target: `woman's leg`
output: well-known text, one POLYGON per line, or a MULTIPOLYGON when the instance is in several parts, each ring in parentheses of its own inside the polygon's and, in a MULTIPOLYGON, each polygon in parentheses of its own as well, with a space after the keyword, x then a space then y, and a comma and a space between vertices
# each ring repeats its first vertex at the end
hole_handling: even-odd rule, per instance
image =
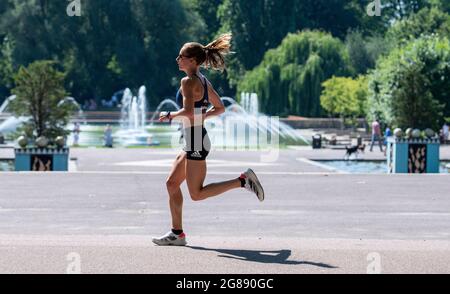
POLYGON ((182 221, 182 214, 183 198, 180 186, 186 178, 186 173, 185 175, 186 167, 186 153, 184 151, 177 156, 175 161, 171 172, 166 182, 167 189, 169 194, 169 203, 171 212, 172 220, 172 229, 177 230, 183 230, 182 221))
POLYGON ((223 182, 213 183, 203 187, 203 185, 207 170, 206 161, 186 160, 186 179, 189 191, 191 198, 195 201, 199 201, 204 200, 208 198, 222 194, 230 190, 242 187, 241 186, 241 182, 237 177, 236 179, 223 182))

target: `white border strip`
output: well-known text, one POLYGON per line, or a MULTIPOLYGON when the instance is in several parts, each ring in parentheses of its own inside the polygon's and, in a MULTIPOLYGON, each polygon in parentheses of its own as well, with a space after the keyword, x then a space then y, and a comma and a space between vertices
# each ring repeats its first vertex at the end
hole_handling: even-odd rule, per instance
MULTIPOLYGON (((52 172, 0 172, 0 177, 3 175, 50 175, 55 174, 64 175, 87 174, 112 174, 110 175, 119 174, 127 174, 134 175, 132 174, 141 175, 169 175, 170 170, 165 171, 86 171, 52 172)), ((257 174, 260 175, 330 175, 330 172, 278 172, 258 171, 257 174)), ((237 171, 208 171, 207 175, 238 175, 242 174, 242 170, 237 171)))
MULTIPOLYGON (((257 171, 258 175, 287 176, 291 175, 294 176, 308 175, 327 176, 351 176, 358 177, 362 176, 387 177, 401 176, 414 177, 450 176, 450 174, 440 173, 442 174, 380 174, 360 173, 356 174, 352 173, 334 172, 279 172, 257 171)), ((75 175, 79 174, 81 175, 85 174, 126 175, 169 175, 170 171, 165 171, 87 171, 65 172, 0 172, 0 178, 4 175, 31 175, 40 176, 63 175, 75 175)), ((242 170, 238 171, 228 171, 224 172, 218 171, 208 171, 207 175, 238 175, 242 173, 242 170)))

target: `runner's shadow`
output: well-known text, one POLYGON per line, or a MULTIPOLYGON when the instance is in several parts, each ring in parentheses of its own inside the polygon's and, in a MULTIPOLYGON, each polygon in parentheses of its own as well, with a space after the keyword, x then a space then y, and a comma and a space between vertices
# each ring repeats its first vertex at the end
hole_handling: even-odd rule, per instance
POLYGON ((244 261, 256 262, 270 264, 298 265, 309 265, 326 268, 338 268, 328 264, 305 261, 295 261, 287 260, 291 255, 291 250, 266 251, 252 250, 242 250, 220 249, 216 249, 200 247, 192 246, 185 246, 195 250, 209 251, 213 251, 228 255, 217 255, 220 257, 234 259, 244 261))

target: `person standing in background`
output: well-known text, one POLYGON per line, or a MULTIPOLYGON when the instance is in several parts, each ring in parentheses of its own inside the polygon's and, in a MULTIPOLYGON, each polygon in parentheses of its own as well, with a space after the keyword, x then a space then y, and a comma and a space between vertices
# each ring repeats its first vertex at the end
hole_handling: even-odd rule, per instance
POLYGON ((383 152, 381 137, 382 137, 380 124, 378 119, 376 119, 372 124, 372 136, 371 141, 370 152, 372 152, 375 141, 376 140, 378 141, 381 153, 382 152, 383 152))
POLYGON ((79 144, 79 136, 81 131, 80 126, 80 125, 77 121, 74 125, 73 134, 73 146, 78 146, 79 144))

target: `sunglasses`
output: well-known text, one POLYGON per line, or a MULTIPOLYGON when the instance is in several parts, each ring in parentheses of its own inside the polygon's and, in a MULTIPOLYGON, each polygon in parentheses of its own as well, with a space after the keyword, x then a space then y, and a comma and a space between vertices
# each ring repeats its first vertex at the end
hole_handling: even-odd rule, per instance
POLYGON ((192 58, 190 56, 186 56, 186 55, 179 54, 177 58, 177 59, 188 58, 192 58))

